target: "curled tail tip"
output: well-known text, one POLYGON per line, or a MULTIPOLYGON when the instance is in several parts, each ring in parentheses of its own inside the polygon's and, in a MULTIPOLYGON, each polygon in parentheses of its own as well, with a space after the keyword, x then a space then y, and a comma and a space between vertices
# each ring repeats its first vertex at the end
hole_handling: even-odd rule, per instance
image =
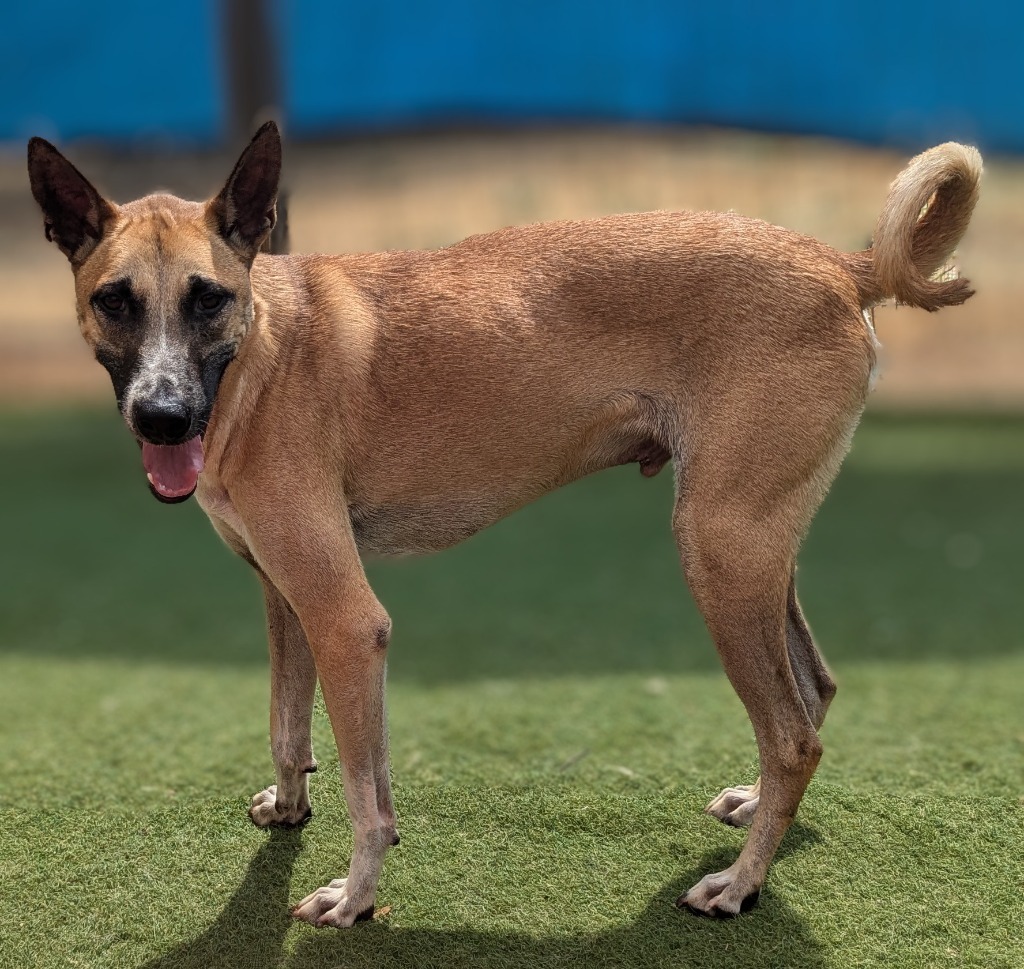
MULTIPOLYGON (((977 198, 977 191, 983 172, 983 158, 976 147, 955 142, 947 142, 926 150, 910 160, 891 185, 883 220, 890 209, 903 209, 913 204, 915 195, 924 198, 917 210, 911 228, 921 228, 927 220, 927 209, 933 209, 943 194, 963 214, 968 218, 977 198)), ((895 214, 906 215, 901 211, 895 214)))
POLYGON ((935 274, 942 271, 968 226, 977 198, 983 163, 977 148, 949 141, 914 157, 893 182, 877 226, 873 254, 875 274, 882 298, 892 296, 902 303, 934 311, 945 306, 962 303, 973 293, 968 282, 945 272, 945 278, 934 279, 935 274))
POLYGON ((919 163, 925 163, 933 161, 940 163, 953 175, 957 170, 974 178, 980 178, 983 168, 983 158, 976 147, 956 142, 950 141, 935 146, 921 153, 910 161, 905 168, 912 169, 919 163))

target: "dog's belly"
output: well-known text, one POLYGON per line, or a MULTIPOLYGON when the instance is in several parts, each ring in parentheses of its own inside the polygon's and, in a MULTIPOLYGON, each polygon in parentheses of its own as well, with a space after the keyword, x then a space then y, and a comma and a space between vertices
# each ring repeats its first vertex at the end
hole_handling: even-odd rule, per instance
POLYGON ((349 513, 355 539, 361 554, 372 556, 393 556, 437 552, 459 543, 514 510, 501 508, 493 500, 477 502, 454 499, 444 503, 377 506, 350 505, 349 513))
POLYGON ((356 456, 345 487, 354 537, 362 554, 385 556, 434 552, 452 547, 544 495, 597 471, 624 464, 638 464, 644 477, 656 475, 671 458, 666 407, 654 396, 639 391, 617 390, 592 392, 585 402, 558 400, 560 407, 554 409, 549 396, 540 395, 548 408, 539 410, 533 395, 523 394, 498 400, 490 417, 479 403, 454 412, 443 400, 427 412, 422 408, 398 424, 382 414, 374 445, 356 456))
POLYGON ((584 455, 580 460, 520 477, 510 474, 500 480, 478 480, 476 494, 459 493, 402 499, 387 502, 355 501, 349 503, 349 515, 355 539, 362 555, 391 556, 437 552, 457 544, 549 492, 596 471, 617 465, 637 463, 644 477, 653 477, 672 457, 664 444, 647 437, 626 434, 604 441, 598 452, 584 455))

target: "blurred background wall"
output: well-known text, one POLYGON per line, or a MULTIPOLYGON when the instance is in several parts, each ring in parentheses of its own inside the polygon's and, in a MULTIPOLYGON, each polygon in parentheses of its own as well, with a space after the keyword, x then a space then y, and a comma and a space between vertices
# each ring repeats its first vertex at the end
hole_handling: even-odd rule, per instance
POLYGON ((0 138, 21 140, 44 129, 59 138, 184 139, 194 143, 217 143, 227 126, 230 104, 224 62, 232 31, 247 32, 264 4, 282 68, 282 105, 294 136, 461 122, 583 120, 730 125, 766 130, 824 134, 916 148, 943 138, 976 141, 989 150, 1024 151, 1024 114, 1019 108, 1024 7, 980 3, 969 9, 954 0, 828 4, 807 0, 778 4, 749 2, 538 0, 485 4, 473 0, 365 2, 326 0, 231 1, 193 0, 147 4, 131 0, 44 0, 5 11, 10 39, 0 71, 0 138))
POLYGON ((880 311, 879 325, 887 356, 879 401, 920 406, 1018 406, 1024 402, 1024 338, 1018 325, 1024 236, 1024 113, 1019 108, 1024 66, 1017 49, 1024 32, 1024 8, 932 2, 824 4, 801 0, 786 4, 669 2, 665 0, 474 3, 334 3, 327 0, 178 0, 173 4, 47 0, 4 10, 4 58, 0 60, 0 283, 8 297, 0 307, 0 399, 105 393, 105 377, 76 342, 70 276, 59 254, 45 245, 24 174, 24 140, 36 133, 60 143, 103 190, 121 200, 161 186, 194 197, 214 191, 255 119, 271 111, 285 123, 293 249, 334 251, 439 245, 507 223, 655 208, 734 208, 853 249, 866 245, 888 184, 910 153, 946 139, 972 141, 985 151, 989 166, 981 205, 960 258, 980 293, 965 309, 933 317, 905 309, 880 311))

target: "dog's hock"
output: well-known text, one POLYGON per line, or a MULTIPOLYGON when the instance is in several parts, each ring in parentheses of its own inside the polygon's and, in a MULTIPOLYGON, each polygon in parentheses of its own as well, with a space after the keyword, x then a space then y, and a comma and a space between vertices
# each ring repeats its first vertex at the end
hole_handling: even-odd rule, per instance
POLYGON ((32 192, 44 215, 44 226, 47 240, 55 243, 76 269, 95 248, 111 218, 117 213, 114 206, 103 198, 85 177, 51 144, 42 138, 34 137, 28 142, 28 168, 32 192))
POLYGON ((209 210, 216 221, 220 233, 232 248, 245 260, 251 261, 273 229, 276 222, 276 202, 281 169, 281 138, 276 124, 271 121, 262 126, 242 154, 222 190, 209 204, 209 210))

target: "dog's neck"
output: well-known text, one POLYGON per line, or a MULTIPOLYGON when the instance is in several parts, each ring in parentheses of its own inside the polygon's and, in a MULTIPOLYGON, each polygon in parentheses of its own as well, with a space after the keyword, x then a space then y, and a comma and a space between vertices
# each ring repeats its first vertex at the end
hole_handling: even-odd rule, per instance
POLYGON ((355 285, 346 270, 350 264, 360 264, 360 274, 366 274, 360 257, 309 255, 274 256, 259 255, 252 265, 253 318, 236 356, 224 374, 204 440, 207 470, 224 480, 245 472, 233 463, 232 455, 248 453, 239 440, 250 434, 260 435, 260 416, 269 395, 315 400, 319 417, 318 430, 326 438, 344 423, 349 435, 356 435, 360 424, 359 411, 375 348, 376 331, 374 318, 361 288, 355 285), (281 374, 292 374, 293 385, 285 385, 281 374))
MULTIPOLYGON (((232 362, 227 368, 217 392, 216 400, 204 438, 206 467, 219 477, 230 470, 229 458, 235 438, 251 430, 260 403, 273 377, 281 352, 281 315, 266 292, 267 287, 258 285, 266 274, 265 261, 280 262, 280 257, 259 257, 252 274, 253 318, 232 362)), ((281 275, 275 266, 270 272, 274 277, 281 275)), ((294 293, 295 302, 301 298, 301 293, 294 293)))

